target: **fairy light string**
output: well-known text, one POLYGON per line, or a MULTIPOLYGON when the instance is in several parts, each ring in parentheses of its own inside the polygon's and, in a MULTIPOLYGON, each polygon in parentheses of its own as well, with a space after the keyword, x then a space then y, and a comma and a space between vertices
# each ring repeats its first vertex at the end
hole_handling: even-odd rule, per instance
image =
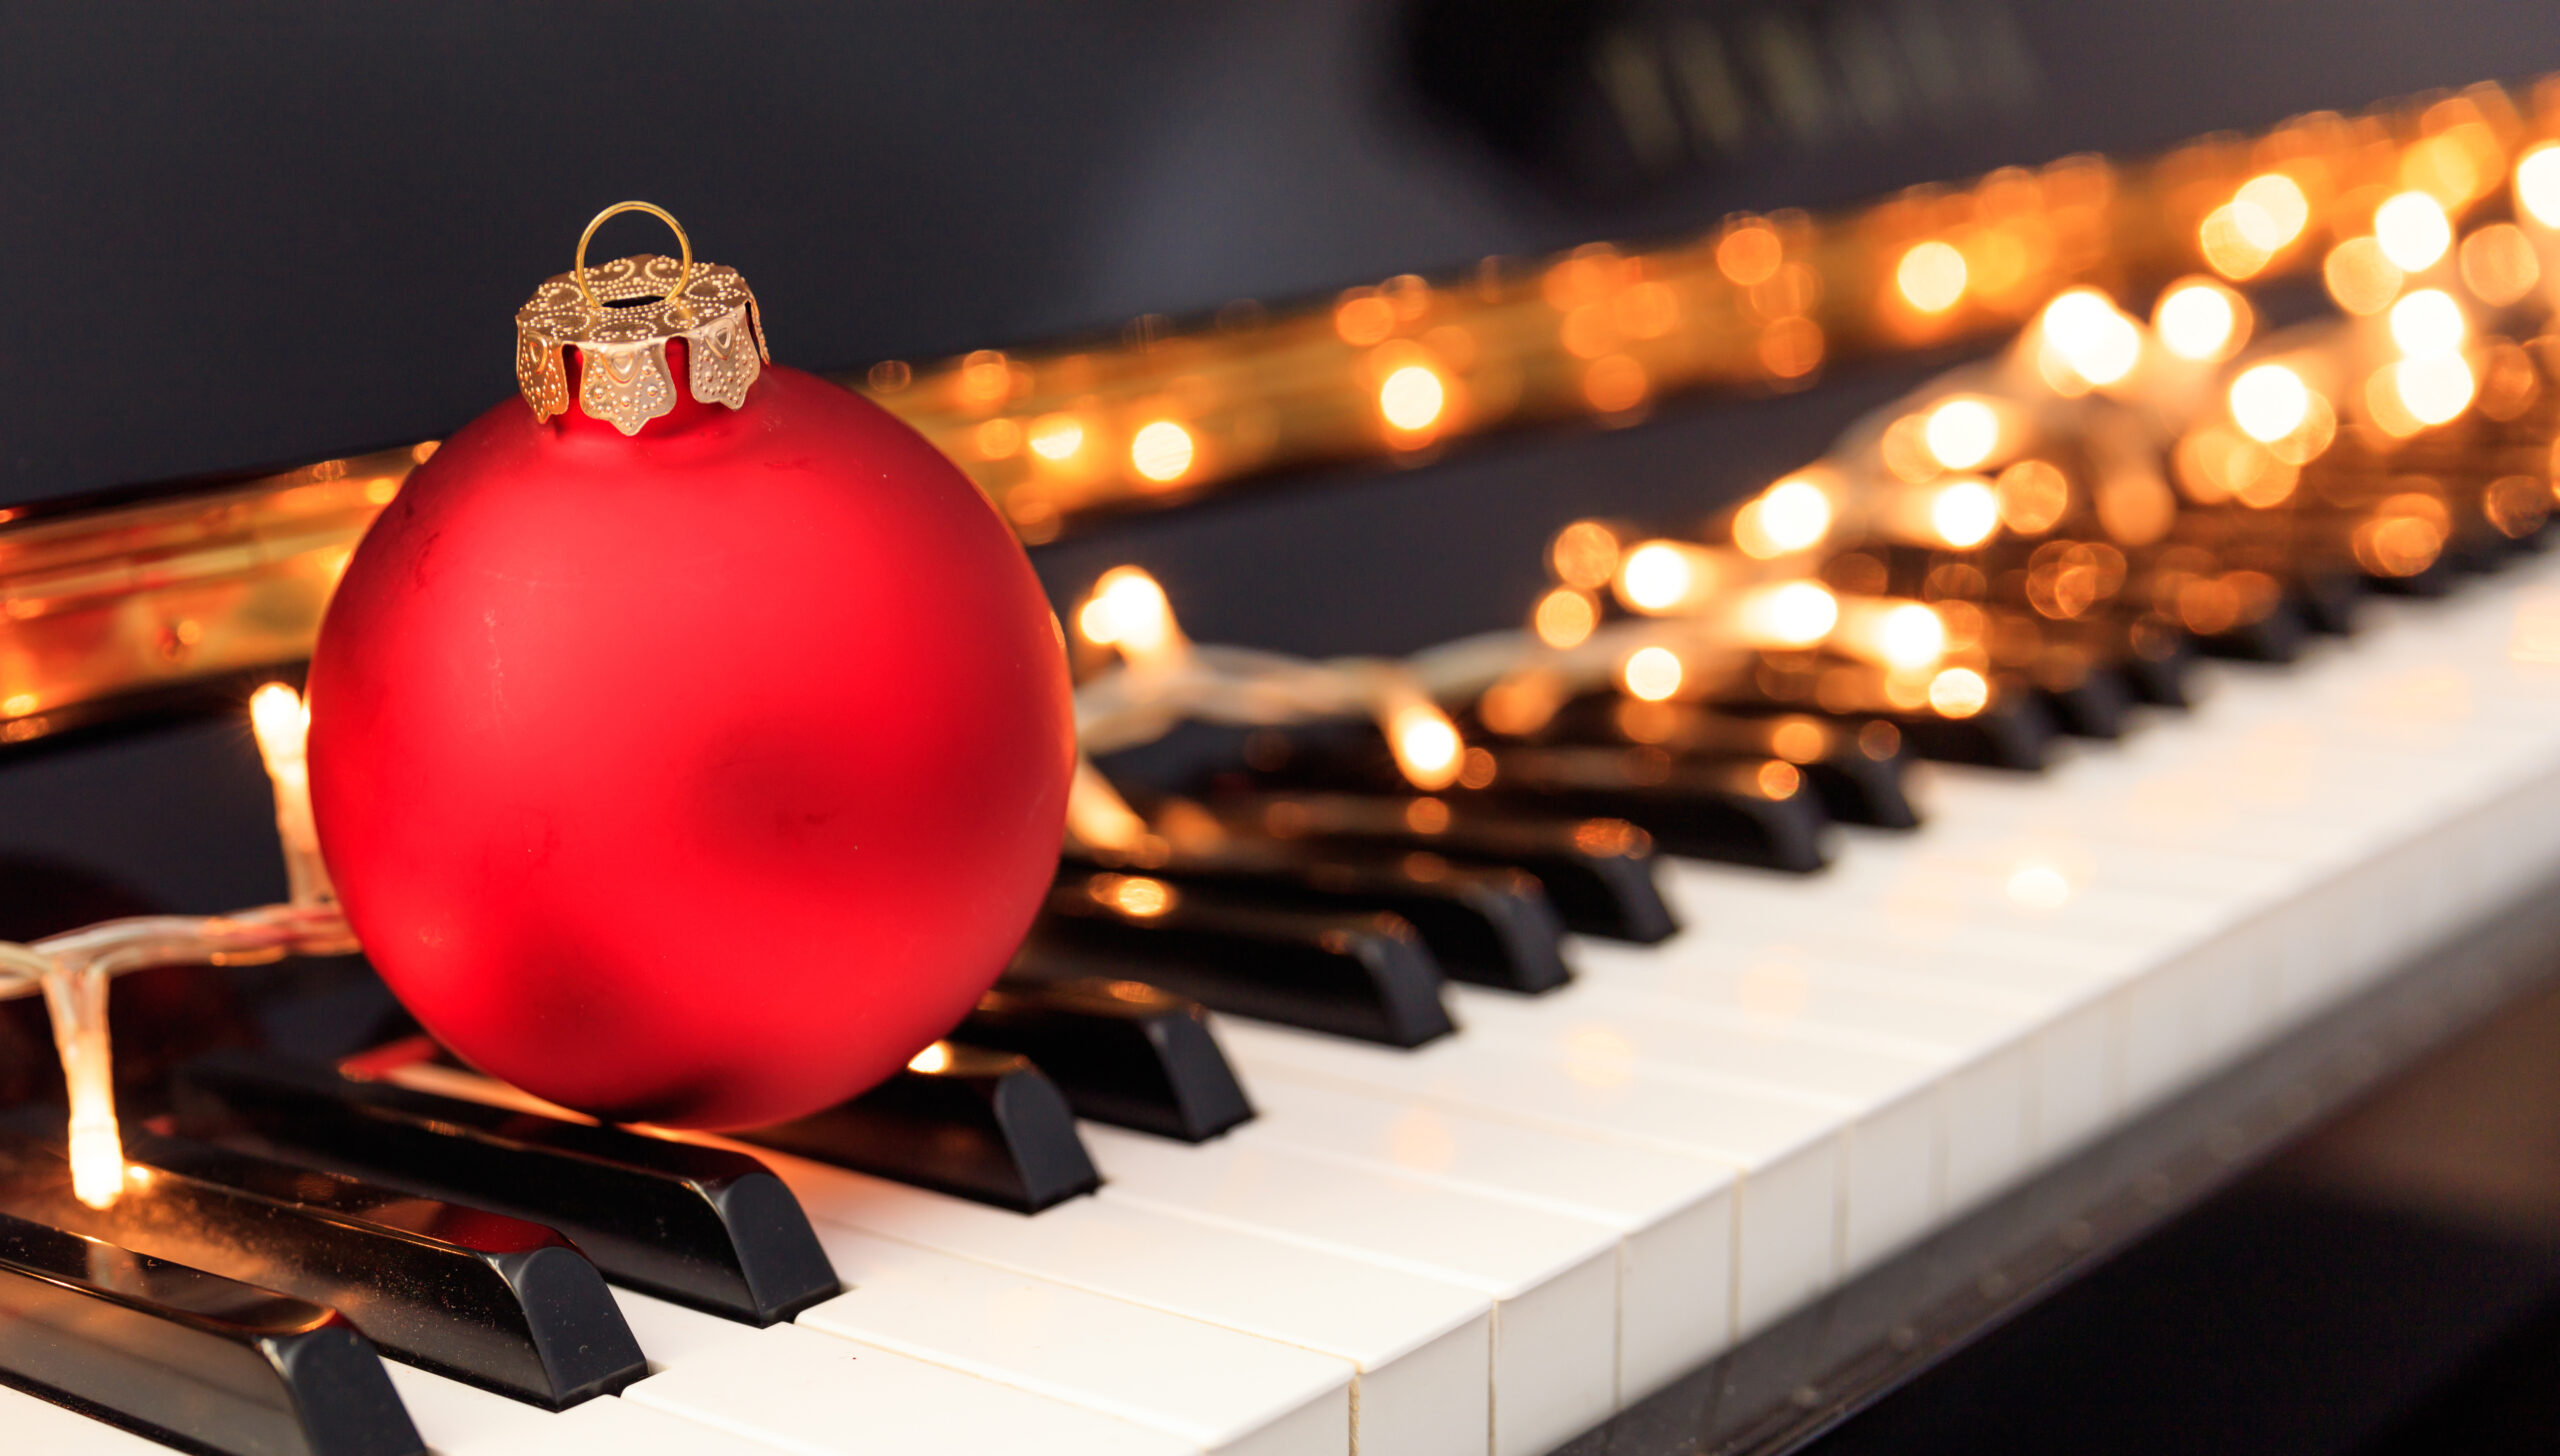
MULTIPOLYGON (((1636 703, 1692 696, 1770 654, 1816 654, 1870 675, 1890 709, 1960 717, 1984 710, 1995 690, 1981 607, 1960 592, 1899 596, 1840 568, 1869 546, 1918 548, 1957 563, 2004 542, 2039 541, 2025 576, 2030 605, 2052 623, 2079 621, 2126 588, 2132 554, 2143 557, 2151 605, 2197 631, 2222 630, 2267 589, 2264 574, 2179 545, 2181 523, 2197 512, 2345 511, 2353 561, 2372 576, 2413 576, 2438 560, 2453 530, 2443 484, 2423 475, 2349 506, 2301 500, 2303 469, 2349 440, 2363 469, 2378 469, 2460 423, 2536 459, 2483 487, 2481 510, 2511 536, 2539 527, 2554 507, 2548 415, 2529 417, 2547 380, 2534 355, 2560 293, 2560 144, 2510 145, 2522 126, 2455 97, 2388 170, 2393 187, 2330 165, 2332 137, 2201 203, 2192 252, 2211 268, 2162 289, 2148 318, 2135 318, 2102 288, 2076 285, 2042 303, 2009 346, 1851 424, 1825 456, 1740 502, 1697 538, 1631 535, 1605 521, 1572 522, 1551 541, 1551 578, 1523 628, 1482 633, 1404 657, 1313 659, 1189 639, 1158 582, 1133 565, 1107 572, 1073 614, 1077 725, 1085 755, 1138 747, 1186 720, 1257 726, 1357 717, 1375 723, 1407 782, 1427 794, 1460 782, 1469 756, 1454 713, 1468 708, 1496 732, 1528 732, 1573 696, 1611 690, 1636 703), (2265 337, 2237 283, 2308 267, 2310 253, 2338 314, 2265 337), (2465 215, 2504 195, 2513 214, 2468 226, 2465 215)), ((120 919, 0 950, 0 997, 44 995, 66 1076, 75 1192, 92 1205, 114 1201, 126 1177, 113 1103, 105 992, 114 975, 154 966, 239 964, 356 949, 322 862, 301 750, 308 712, 291 688, 271 683, 253 698, 250 715, 274 794, 291 898, 226 916, 120 919)), ((1403 306, 1390 290, 1347 299, 1334 321, 1345 339, 1379 328, 1375 405, 1390 428, 1425 444, 1462 402, 1461 382, 1420 355, 1388 348, 1403 306)), ((1966 251, 1927 239, 1900 253, 1879 321, 1925 336, 1990 286, 1966 251)), ((1087 756, 1079 760, 1068 815, 1070 838, 1090 848, 1132 850, 1154 834, 1087 756)), ((1729 227, 1708 254, 1720 277, 1750 288, 1783 277, 1785 239, 1729 227)), ((1179 480, 1209 445, 1169 420, 1137 432, 1140 472, 1179 480)), ((1581 376, 1593 409, 1632 408, 1645 397, 1643 365, 1602 352, 1581 376)), ((1644 333, 1647 309, 1596 254, 1572 259, 1611 303, 1609 328, 1644 333)), ((1062 412, 1035 420, 1017 444, 1050 463, 1071 460, 1086 443, 1080 420, 1062 412)), ((1582 307, 1570 276, 1552 301, 1582 307)))

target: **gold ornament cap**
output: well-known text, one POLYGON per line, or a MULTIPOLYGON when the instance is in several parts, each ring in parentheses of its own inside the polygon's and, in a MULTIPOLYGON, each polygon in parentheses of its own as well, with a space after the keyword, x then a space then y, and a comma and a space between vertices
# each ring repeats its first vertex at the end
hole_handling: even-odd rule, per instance
POLYGON ((547 421, 570 406, 563 348, 576 347, 582 360, 577 404, 590 416, 610 423, 628 437, 675 408, 676 392, 664 349, 669 339, 685 339, 690 391, 697 400, 739 408, 769 357, 754 296, 735 269, 695 260, 687 233, 670 213, 647 202, 626 201, 599 212, 581 235, 570 271, 546 280, 517 314, 516 370, 522 393, 540 421, 547 421), (589 267, 585 253, 597 229, 615 214, 644 211, 668 224, 680 246, 680 260, 647 253, 589 267))

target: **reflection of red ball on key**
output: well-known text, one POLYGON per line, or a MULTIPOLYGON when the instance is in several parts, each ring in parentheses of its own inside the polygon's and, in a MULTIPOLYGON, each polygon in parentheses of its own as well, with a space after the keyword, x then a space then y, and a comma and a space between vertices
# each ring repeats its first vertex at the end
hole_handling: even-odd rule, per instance
MULTIPOLYGON (((512 401, 471 423, 414 473, 356 551, 324 624, 310 673, 312 791, 327 860, 354 927, 386 981, 429 1031, 474 1065, 542 1097, 610 1119, 720 1128, 777 1120, 829 1106, 878 1082, 962 1017, 1007 961, 1054 872, 1074 754, 1070 690, 1055 622, 1021 548, 982 494, 921 437, 871 403, 805 373, 762 365, 750 316, 709 371, 693 368, 716 298, 663 344, 665 376, 651 379, 651 349, 616 358, 573 343, 552 380, 520 349, 529 394, 562 406, 546 420, 512 401)), ((594 270, 611 325, 614 278, 636 295, 650 277, 594 270)))

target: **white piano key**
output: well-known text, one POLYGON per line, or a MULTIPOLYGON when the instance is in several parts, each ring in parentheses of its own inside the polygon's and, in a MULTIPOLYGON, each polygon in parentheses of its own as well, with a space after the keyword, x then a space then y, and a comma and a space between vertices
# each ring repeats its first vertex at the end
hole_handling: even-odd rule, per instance
POLYGON ((772 1456, 780 1447, 711 1428, 671 1413, 628 1404, 619 1396, 598 1397, 557 1413, 404 1364, 387 1361, 384 1365, 432 1456, 540 1456, 560 1452, 611 1451, 617 1456, 772 1456))
POLYGON ((632 1320, 645 1348, 667 1349, 666 1367, 625 1389, 620 1399, 770 1446, 811 1456, 923 1456, 952 1451, 1035 1451, 1086 1456, 1177 1456, 1200 1451, 1200 1445, 1168 1433, 853 1340, 787 1324, 755 1329, 668 1304, 632 1320), (669 1339, 669 1328, 701 1321, 699 1340, 669 1339))
POLYGON ((801 1326, 869 1343, 1183 1436, 1210 1451, 1245 1456, 1342 1456, 1350 1446, 1350 1362, 982 1263, 821 1224, 817 1235, 847 1289, 797 1316, 801 1326))
POLYGON ((52 1456, 168 1456, 168 1446, 8 1386, 0 1386, 0 1430, 9 1433, 11 1449, 52 1456))
POLYGON ((1533 1000, 1453 986, 1460 1022, 1471 1039, 1530 1050, 1560 1061, 1589 1055, 1624 1056, 1712 1092, 1735 1086, 1770 1088, 1838 1108, 1849 1126, 1836 1263, 1844 1273, 1860 1270, 1925 1231, 1940 1213, 1946 1198, 1944 1159, 1947 1126, 1942 1060, 1873 1044, 1846 1048, 1800 1032, 1783 1039, 1750 1037, 1658 999, 1609 995, 1587 980, 1533 1000))
POLYGON ((1831 1283, 1837 1271, 1837 1234, 1846 1129, 1839 1110, 1802 1099, 1737 1087, 1711 1092, 1640 1066, 1599 1047, 1578 1058, 1551 1059, 1472 1044, 1461 1034, 1409 1052, 1341 1041, 1273 1026, 1219 1017, 1220 1040, 1248 1080, 1288 1070, 1538 1126, 1703 1155, 1728 1162, 1744 1175, 1736 1203, 1734 1325, 1738 1336, 1749 1334, 1831 1283))
POLYGON ((1638 1400, 1729 1344, 1735 1171, 1727 1164, 1691 1155, 1561 1134, 1377 1092, 1274 1072, 1248 1079, 1248 1093, 1259 1114, 1250 1127, 1255 1137, 1363 1166, 1392 1168, 1415 1177, 1597 1220, 1619 1232, 1619 1401, 1638 1400))
POLYGON ((1617 1235, 1604 1223, 1314 1156, 1260 1139, 1250 1123, 1209 1144, 1194 1145, 1092 1124, 1081 1129, 1105 1184, 1099 1197, 1194 1217, 1473 1288, 1493 1300, 1493 1452, 1537 1456, 1606 1418, 1614 1408, 1617 1383, 1617 1235))
POLYGON ((1354 1389, 1355 1445, 1363 1456, 1482 1456, 1490 1438, 1491 1300, 1460 1286, 1147 1209, 1085 1196, 1027 1217, 762 1149, 756 1154, 792 1188, 812 1220, 910 1243, 1343 1359, 1358 1368, 1354 1389))

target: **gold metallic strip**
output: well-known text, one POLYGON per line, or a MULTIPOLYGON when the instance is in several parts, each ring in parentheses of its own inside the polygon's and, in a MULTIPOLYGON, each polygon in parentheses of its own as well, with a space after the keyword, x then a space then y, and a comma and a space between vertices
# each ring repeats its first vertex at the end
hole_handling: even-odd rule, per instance
MULTIPOLYGON (((2489 86, 2396 104, 2356 118, 2314 114, 2252 138, 2208 138, 2137 165, 2086 157, 1994 173, 1961 186, 1922 188, 1833 216, 1738 217, 1704 237, 1644 249, 1595 245, 1539 261, 1493 260, 1457 278, 1404 277, 1285 310, 1238 304, 1196 328, 1143 319, 1117 344, 970 354, 918 370, 895 360, 841 382, 870 394, 958 460, 1032 544, 1111 513, 1188 503, 1250 478, 1329 461, 1418 455, 1468 435, 1570 417, 1632 423, 1667 395, 1800 389, 1836 362, 1940 347, 2010 331, 2062 286, 2089 281, 2130 297, 2211 262, 2231 277, 2262 280, 2317 270, 2327 238, 2363 231, 2380 199, 2407 186, 2473 199, 2494 191, 2523 139, 2560 133, 2560 85, 2545 81, 2523 94, 2489 86), (2206 222, 2251 175, 2279 167, 2302 187, 2312 213, 2299 238, 2271 255, 2233 257, 2206 222)), ((306 657, 329 592, 366 525, 435 442, 329 462, 192 496, 0 523, 0 743, 43 737, 111 700, 306 657)))

